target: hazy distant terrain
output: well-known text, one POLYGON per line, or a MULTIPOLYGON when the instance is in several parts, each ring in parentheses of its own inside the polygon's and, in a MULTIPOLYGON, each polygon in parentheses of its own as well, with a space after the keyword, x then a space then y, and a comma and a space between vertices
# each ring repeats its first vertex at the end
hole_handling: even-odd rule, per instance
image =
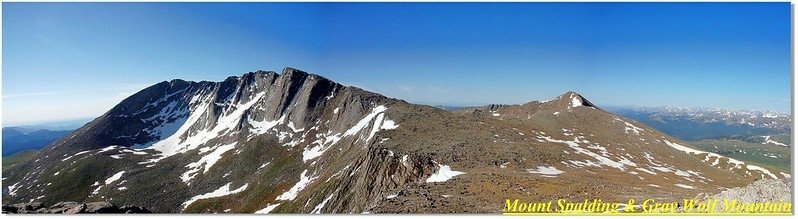
POLYGON ((609 110, 619 115, 642 122, 665 133, 688 141, 698 149, 708 151, 744 161, 782 170, 788 172, 790 168, 791 154, 791 115, 784 113, 761 111, 665 107, 610 107, 609 110))
POLYGON ((41 149, 71 132, 71 130, 62 130, 56 131, 45 129, 35 129, 27 127, 4 127, 2 130, 2 156, 5 157, 22 151, 31 150, 37 150, 41 149))
MULTIPOLYGON (((689 141, 708 139, 717 139, 737 137, 770 135, 791 133, 791 115, 777 112, 718 109, 662 107, 614 107, 606 109, 621 116, 639 121, 672 136, 689 141)), ((790 142, 781 142, 787 144, 790 142)))

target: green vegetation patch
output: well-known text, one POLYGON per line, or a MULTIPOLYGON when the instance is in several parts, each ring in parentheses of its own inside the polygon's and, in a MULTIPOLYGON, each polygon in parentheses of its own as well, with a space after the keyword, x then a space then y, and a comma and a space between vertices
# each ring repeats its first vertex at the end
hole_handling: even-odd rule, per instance
POLYGON ((781 146, 769 145, 758 143, 751 143, 738 140, 701 140, 692 143, 697 149, 715 153, 756 165, 779 170, 788 173, 790 172, 790 161, 791 157, 790 148, 781 146))
POLYGON ((3 157, 2 162, 2 171, 4 171, 11 167, 12 167, 17 164, 27 161, 33 158, 38 152, 38 150, 26 150, 7 156, 8 157, 3 157))

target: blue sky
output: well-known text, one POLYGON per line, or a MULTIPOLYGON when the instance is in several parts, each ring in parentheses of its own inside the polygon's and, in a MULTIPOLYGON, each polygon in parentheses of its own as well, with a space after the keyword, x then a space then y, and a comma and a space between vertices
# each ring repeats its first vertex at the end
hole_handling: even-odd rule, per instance
POLYGON ((319 74, 336 81, 417 103, 460 106, 494 103, 517 103, 549 99, 570 90, 578 92, 598 105, 657 105, 751 109, 789 112, 791 103, 790 3, 374 3, 3 3, 2 80, 4 126, 99 116, 125 97, 149 85, 173 78, 220 81, 226 77, 260 69, 278 71, 287 65, 319 74))

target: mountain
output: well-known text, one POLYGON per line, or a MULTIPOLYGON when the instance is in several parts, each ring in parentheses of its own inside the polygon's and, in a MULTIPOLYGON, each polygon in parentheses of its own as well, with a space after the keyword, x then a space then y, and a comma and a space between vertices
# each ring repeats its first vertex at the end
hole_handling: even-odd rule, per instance
POLYGON ((26 131, 19 128, 11 127, 5 127, 2 129, 2 133, 4 137, 7 137, 21 135, 25 133, 26 131))
POLYGON ((154 212, 334 213, 460 212, 501 212, 506 197, 540 201, 562 198, 578 201, 600 197, 605 201, 651 198, 673 201, 703 193, 716 193, 726 188, 741 187, 761 178, 786 178, 788 174, 686 147, 684 143, 638 122, 622 118, 597 107, 579 94, 569 92, 549 101, 535 101, 521 105, 493 105, 460 109, 453 112, 429 106, 412 104, 349 86, 344 86, 317 75, 286 67, 281 73, 258 71, 216 82, 195 82, 179 80, 158 83, 127 98, 101 116, 45 148, 32 159, 3 172, 3 199, 5 203, 37 201, 47 206, 64 201, 84 203, 103 201, 144 207, 154 212))
POLYGON ((19 125, 7 126, 3 128, 12 128, 24 132, 31 132, 43 129, 48 130, 55 131, 74 130, 81 127, 87 123, 94 118, 85 118, 81 119, 77 119, 61 120, 31 124, 19 125))
POLYGON ((13 127, 4 127, 2 130, 2 156, 8 156, 26 150, 39 150, 72 132, 67 130, 59 131, 55 131, 43 129, 35 130, 27 130, 23 128, 13 127))
MULTIPOLYGON (((791 118, 789 114, 765 111, 736 110, 697 108, 659 107, 618 107, 610 109, 614 113, 641 122, 675 137, 690 141, 706 139, 735 138, 750 136, 764 136, 791 133, 791 118)), ((789 144, 789 140, 781 143, 789 144)))

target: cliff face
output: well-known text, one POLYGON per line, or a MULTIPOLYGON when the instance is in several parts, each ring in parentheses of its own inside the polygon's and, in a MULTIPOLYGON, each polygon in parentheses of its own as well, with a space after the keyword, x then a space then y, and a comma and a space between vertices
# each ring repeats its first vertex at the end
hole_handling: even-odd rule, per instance
POLYGON ((156 212, 333 213, 390 212, 500 212, 505 197, 540 199, 605 197, 610 200, 656 195, 663 198, 693 197, 697 192, 712 192, 776 174, 734 162, 725 157, 685 150, 679 142, 663 134, 599 109, 579 94, 569 92, 550 102, 532 102, 522 105, 496 105, 450 112, 426 106, 410 104, 356 88, 341 85, 317 75, 286 67, 281 73, 258 71, 216 82, 192 82, 177 80, 156 84, 133 95, 90 123, 49 146, 35 158, 4 172, 3 199, 14 203, 36 201, 49 205, 66 200, 85 202, 105 201, 140 206, 156 212))

